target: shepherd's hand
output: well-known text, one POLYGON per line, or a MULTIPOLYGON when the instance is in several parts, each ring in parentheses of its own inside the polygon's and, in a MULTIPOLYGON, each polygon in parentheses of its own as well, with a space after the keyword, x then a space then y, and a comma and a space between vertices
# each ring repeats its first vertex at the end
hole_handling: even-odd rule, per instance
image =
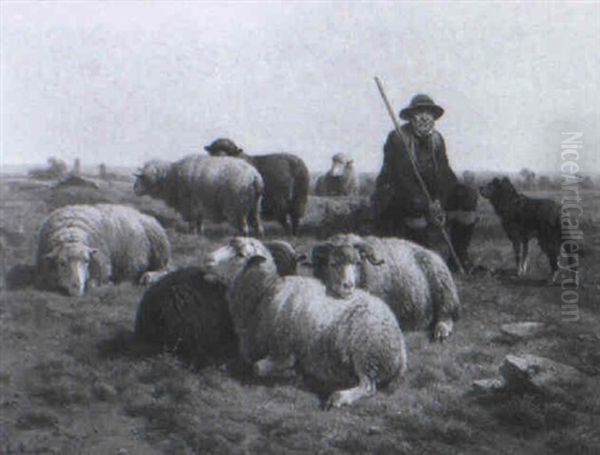
POLYGON ((434 200, 429 206, 429 214, 432 221, 439 226, 443 226, 445 223, 445 213, 443 209, 439 200, 434 200))

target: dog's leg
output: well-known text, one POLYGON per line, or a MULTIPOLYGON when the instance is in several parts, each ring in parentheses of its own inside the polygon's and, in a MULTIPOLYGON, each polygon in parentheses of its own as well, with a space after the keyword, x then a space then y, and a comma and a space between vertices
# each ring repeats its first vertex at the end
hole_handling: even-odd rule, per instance
POLYGON ((520 242, 518 239, 514 239, 513 241, 512 239, 512 244, 515 257, 517 273, 517 275, 520 275, 521 267, 521 247, 520 242))
POLYGON ((529 261, 528 238, 523 241, 522 250, 522 275, 525 275, 527 271, 529 263, 529 261))

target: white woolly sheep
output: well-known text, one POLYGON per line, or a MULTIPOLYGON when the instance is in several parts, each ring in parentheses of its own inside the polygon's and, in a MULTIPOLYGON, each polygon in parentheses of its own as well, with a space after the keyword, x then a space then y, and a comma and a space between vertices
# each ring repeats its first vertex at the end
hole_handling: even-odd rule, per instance
POLYGON ((184 220, 191 224, 201 234, 204 218, 215 222, 227 221, 239 230, 242 235, 249 235, 249 223, 257 235, 262 236, 263 230, 259 211, 264 184, 260 175, 254 167, 242 160, 228 157, 213 157, 197 155, 190 155, 174 163, 159 161, 150 161, 137 173, 134 191, 137 196, 147 195, 163 200, 181 214, 184 220))
POLYGON ((228 286, 229 308, 240 343, 240 354, 246 362, 253 363, 255 373, 260 376, 284 375, 297 365, 303 373, 315 379, 330 390, 340 387, 355 386, 344 390, 336 390, 327 401, 327 407, 348 405, 363 397, 373 395, 378 387, 394 382, 404 374, 406 367, 406 353, 403 335, 391 310, 378 298, 358 289, 345 299, 331 296, 323 284, 311 277, 293 276, 279 277, 273 259, 267 248, 259 240, 248 238, 235 238, 228 244, 207 255, 206 270, 228 286))
POLYGON ((430 330, 433 340, 443 341, 452 333, 454 321, 458 319, 459 309, 459 301, 458 292, 452 276, 446 264, 438 254, 409 241, 392 238, 362 237, 352 234, 335 236, 313 248, 312 252, 313 274, 334 289, 360 287, 381 298, 390 306, 403 330, 430 330), (336 276, 328 276, 327 265, 333 254, 342 255, 345 250, 347 261, 354 261, 359 263, 356 280, 343 282, 336 276), (356 250, 357 260, 346 252, 349 247, 356 250))
MULTIPOLYGON (((179 355, 198 368, 211 363, 221 363, 236 356, 238 342, 234 330, 226 299, 226 286, 208 278, 200 267, 191 266, 170 273, 147 289, 142 298, 138 307, 135 325, 135 332, 138 340, 153 344, 179 355)), ((274 257, 279 275, 287 275, 295 273, 298 255, 288 242, 278 240, 265 243, 274 257)))
POLYGON ((83 295, 87 288, 112 281, 139 280, 143 283, 154 281, 168 271, 171 255, 171 247, 165 231, 155 219, 127 206, 106 204, 97 205, 73 205, 63 207, 52 212, 43 222, 38 239, 36 262, 38 285, 43 288, 59 288, 71 295, 83 295))
POLYGON ((358 177, 354 169, 353 160, 343 153, 339 153, 332 156, 332 165, 329 171, 325 174, 320 176, 317 180, 315 190, 316 196, 350 196, 357 195, 359 187, 358 177))

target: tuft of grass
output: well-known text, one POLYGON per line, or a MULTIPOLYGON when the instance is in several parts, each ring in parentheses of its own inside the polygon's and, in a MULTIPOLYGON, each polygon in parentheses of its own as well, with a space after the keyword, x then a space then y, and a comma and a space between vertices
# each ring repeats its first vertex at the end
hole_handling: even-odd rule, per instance
POLYGON ((17 419, 16 426, 18 429, 25 430, 35 430, 56 428, 58 426, 59 420, 56 414, 48 411, 33 411, 31 412, 27 412, 23 414, 17 419))

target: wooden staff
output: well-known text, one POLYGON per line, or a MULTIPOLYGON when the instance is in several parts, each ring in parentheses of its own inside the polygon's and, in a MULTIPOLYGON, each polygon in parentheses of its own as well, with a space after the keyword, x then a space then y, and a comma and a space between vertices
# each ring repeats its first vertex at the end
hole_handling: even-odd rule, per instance
MULTIPOLYGON (((389 114, 394 124, 396 131, 400 138, 402 138, 401 128, 383 88, 382 84, 378 77, 375 77, 375 82, 389 114)), ((450 250, 451 255, 458 267, 460 274, 464 275, 465 271, 459 258, 444 227, 442 222, 437 222, 443 237, 450 250)), ((409 151, 409 160, 412 166, 414 174, 430 206, 434 203, 424 181, 419 172, 416 164, 411 153, 409 151)))

